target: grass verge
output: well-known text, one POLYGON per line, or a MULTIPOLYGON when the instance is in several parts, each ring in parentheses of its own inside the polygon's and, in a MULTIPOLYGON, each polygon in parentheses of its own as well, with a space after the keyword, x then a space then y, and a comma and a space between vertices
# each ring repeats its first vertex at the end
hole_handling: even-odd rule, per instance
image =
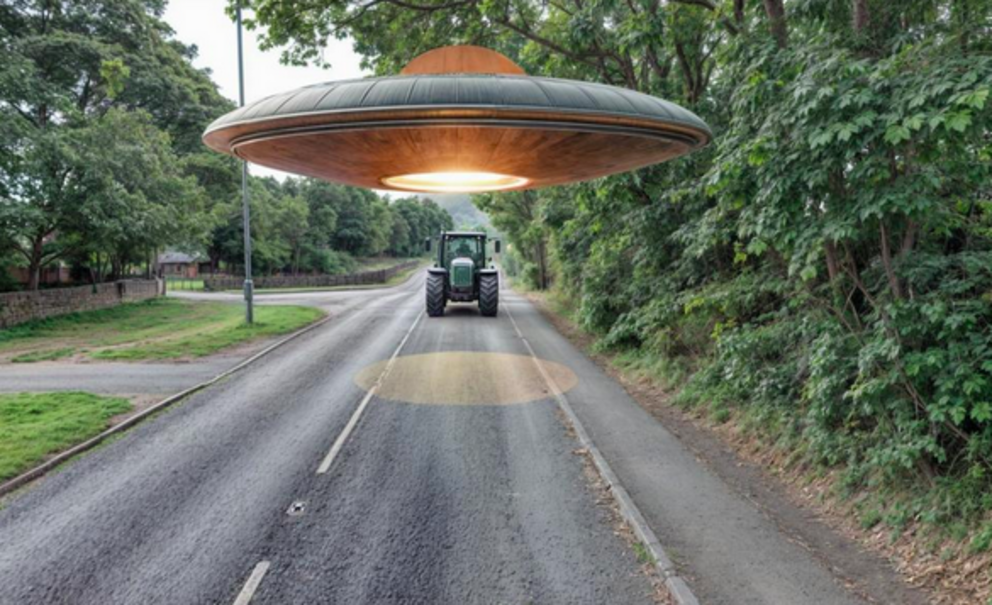
POLYGON ((255 310, 256 323, 248 327, 243 321, 243 309, 240 305, 161 298, 146 302, 123 305, 108 309, 79 313, 23 324, 0 332, 0 358, 22 363, 66 358, 75 355, 92 359, 113 360, 145 360, 191 358, 205 356, 229 347, 256 339, 292 332, 319 319, 324 314, 316 308, 293 306, 258 306, 255 310))
POLYGON ((11 361, 15 363, 27 363, 41 361, 48 361, 60 359, 71 356, 76 353, 76 349, 71 346, 66 348, 62 348, 46 350, 34 351, 17 355, 11 358, 11 361))
POLYGON ((108 427, 113 416, 129 411, 132 407, 130 402, 125 398, 100 396, 83 392, 54 392, 50 393, 24 393, 0 394, 0 482, 10 479, 40 463, 49 455, 66 449, 98 434, 108 427))

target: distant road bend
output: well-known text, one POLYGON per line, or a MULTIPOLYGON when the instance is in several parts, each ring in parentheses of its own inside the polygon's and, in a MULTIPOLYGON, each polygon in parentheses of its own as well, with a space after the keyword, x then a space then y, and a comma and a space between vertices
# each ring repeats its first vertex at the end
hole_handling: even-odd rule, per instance
POLYGON ((268 300, 328 306, 337 310, 333 320, 8 499, 0 513, 0 604, 264 603, 655 603, 656 591, 629 544, 616 531, 613 513, 591 486, 578 445, 560 418, 551 388, 560 388, 666 547, 671 548, 702 603, 860 603, 812 555, 777 532, 773 523, 702 467, 677 440, 633 402, 620 387, 555 331, 526 300, 504 289, 498 318, 481 318, 475 305, 451 305, 443 319, 424 316, 424 277, 418 276, 399 286, 377 290, 279 295, 268 300), (535 365, 509 314, 541 360, 535 365))

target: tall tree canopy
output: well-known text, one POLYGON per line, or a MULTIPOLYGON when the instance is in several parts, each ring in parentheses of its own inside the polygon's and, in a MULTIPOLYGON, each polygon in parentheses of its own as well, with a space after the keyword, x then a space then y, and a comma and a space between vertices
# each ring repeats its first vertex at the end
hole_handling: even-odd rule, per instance
POLYGON ((23 257, 28 267, 32 289, 37 287, 40 267, 56 259, 106 253, 118 269, 123 263, 147 258, 153 247, 188 242, 202 236, 185 227, 198 224, 190 219, 202 210, 203 198, 196 181, 230 182, 214 192, 234 193, 235 163, 191 159, 204 151, 199 139, 205 125, 232 106, 218 94, 208 75, 190 66, 195 50, 171 39, 171 30, 159 19, 166 3, 160 0, 14 0, 0 5, 0 135, 0 230, 7 247, 23 257))

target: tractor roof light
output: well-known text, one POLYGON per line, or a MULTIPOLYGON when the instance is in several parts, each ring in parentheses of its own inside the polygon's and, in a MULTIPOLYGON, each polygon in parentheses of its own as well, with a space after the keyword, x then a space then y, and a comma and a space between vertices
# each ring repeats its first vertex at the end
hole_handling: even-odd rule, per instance
POLYGON ((221 117, 208 127, 203 139, 209 147, 272 168, 361 187, 430 192, 471 192, 533 188, 592 179, 649 165, 683 155, 708 144, 712 133, 700 118, 675 104, 626 89, 594 83, 528 76, 504 55, 475 46, 454 46, 433 50, 414 59, 398 76, 316 84, 256 101, 221 117))

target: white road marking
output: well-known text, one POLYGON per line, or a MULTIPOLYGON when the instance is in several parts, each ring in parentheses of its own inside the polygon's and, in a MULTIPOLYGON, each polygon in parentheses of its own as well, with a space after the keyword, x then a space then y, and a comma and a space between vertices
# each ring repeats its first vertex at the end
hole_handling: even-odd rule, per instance
POLYGON ((238 595, 233 605, 248 605, 253 597, 270 566, 270 561, 261 561, 256 565, 241 591, 238 595))
POLYGON ((546 371, 528 340, 524 336, 508 307, 506 304, 506 313, 510 320, 518 337, 523 343, 527 349, 534 364, 543 378, 546 385, 548 386, 556 400, 565 407, 570 407, 557 383, 546 371))
POLYGON ((610 487, 610 493, 619 506, 621 513, 640 541, 655 559, 655 566, 673 600, 679 605, 699 605, 698 600, 675 566, 637 506, 593 441, 572 408, 567 397, 543 367, 533 348, 518 326, 507 303, 504 307, 517 335, 523 342, 536 366, 543 376, 559 406, 571 424, 581 445, 585 447, 600 475, 610 487))
POLYGON ((330 468, 357 424, 366 407, 380 386, 393 368, 395 360, 407 342, 423 316, 425 312, 421 311, 391 356, 383 371, 374 384, 368 391, 325 457, 318 468, 317 474, 325 474, 330 468))

